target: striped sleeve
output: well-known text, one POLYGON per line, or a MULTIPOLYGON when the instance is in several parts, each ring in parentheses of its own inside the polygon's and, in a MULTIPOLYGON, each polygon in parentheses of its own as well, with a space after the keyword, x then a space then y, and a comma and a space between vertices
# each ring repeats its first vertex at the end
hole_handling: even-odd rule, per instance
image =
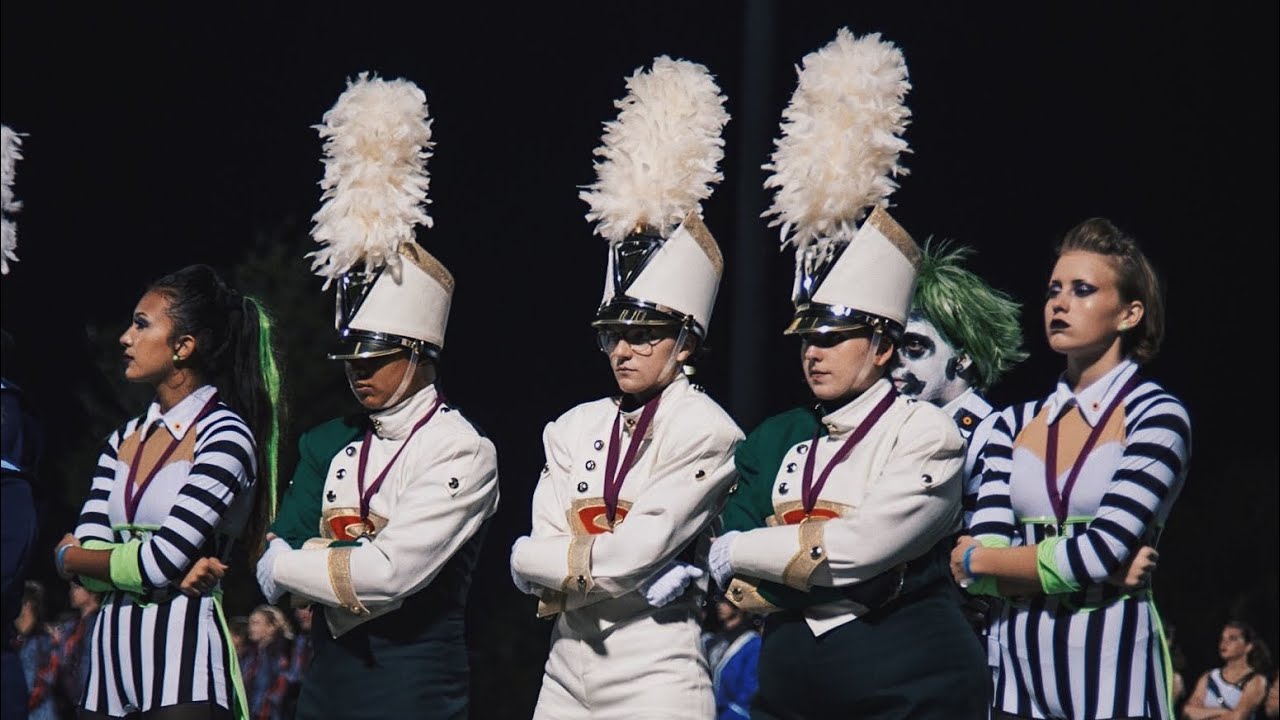
POLYGON ((1063 579, 1078 586, 1100 582, 1119 569, 1148 538, 1148 530, 1159 523, 1161 506, 1167 508, 1180 490, 1185 475, 1191 447, 1190 417, 1181 403, 1149 381, 1135 389, 1126 402, 1126 428, 1125 449, 1108 491, 1103 497, 1099 509, 1085 532, 1059 542, 1054 558, 1056 568, 1063 579))
POLYGON ((198 556, 238 494, 251 490, 254 480, 254 442, 247 426, 241 418, 224 406, 219 406, 199 426, 193 461, 184 486, 164 523, 141 548, 139 554, 139 569, 145 584, 154 588, 179 583, 198 556))
POLYGON ((974 510, 967 533, 980 540, 984 536, 1001 540, 1006 543, 1013 543, 1016 536, 1016 525, 1010 497, 1010 481, 1012 469, 1013 441, 1017 434, 1015 430, 1020 408, 1015 406, 1000 412, 991 426, 989 434, 973 464, 982 467, 974 510))
POLYGON ((74 535, 81 544, 92 539, 110 543, 115 541, 108 510, 111 488, 116 479, 116 465, 118 449, 122 439, 130 433, 137 424, 137 419, 133 419, 108 436, 93 473, 89 494, 81 510, 74 535))

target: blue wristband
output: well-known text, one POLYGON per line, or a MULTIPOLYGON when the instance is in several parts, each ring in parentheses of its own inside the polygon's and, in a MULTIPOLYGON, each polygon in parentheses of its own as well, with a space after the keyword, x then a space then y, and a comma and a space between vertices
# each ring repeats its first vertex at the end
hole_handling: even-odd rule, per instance
POLYGON ((69 542, 58 549, 55 555, 55 569, 58 575, 62 577, 66 575, 64 563, 65 553, 73 546, 69 542))
POLYGON ((976 543, 968 547, 963 555, 962 562, 963 569, 966 575, 974 579, 978 579, 979 575, 973 572, 971 568, 971 558, 973 553, 978 546, 976 543))

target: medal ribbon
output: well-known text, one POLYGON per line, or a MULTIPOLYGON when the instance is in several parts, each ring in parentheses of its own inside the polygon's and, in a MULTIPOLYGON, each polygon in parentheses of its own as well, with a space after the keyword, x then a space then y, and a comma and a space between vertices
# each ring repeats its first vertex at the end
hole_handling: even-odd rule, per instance
MULTIPOLYGON (((164 466, 182 441, 170 434, 170 443, 162 453, 157 463, 148 473, 139 485, 136 481, 141 465, 147 438, 139 443, 137 451, 131 462, 125 492, 125 510, 128 524, 133 525, 143 495, 153 479, 164 466)), ((199 412, 188 431, 192 432, 195 425, 209 413, 219 403, 216 391, 199 412)))
POLYGON ((369 528, 367 521, 372 497, 378 492, 391 468, 396 462, 416 432, 429 422, 443 402, 443 395, 437 392, 437 397, 428 411, 413 427, 391 459, 378 475, 366 491, 365 480, 369 451, 373 435, 373 429, 367 430, 364 436, 359 459, 357 475, 357 480, 359 496, 359 509, 361 521, 369 528))
POLYGON ((1108 406, 1092 429, 1071 468, 1060 494, 1057 485, 1057 462, 1059 438, 1059 425, 1057 420, 1049 424, 1048 429, 1045 466, 1046 487, 1053 510, 1060 527, 1068 518, 1069 498, 1087 457, 1097 442, 1111 415, 1123 401, 1130 391, 1143 381, 1135 373, 1122 387, 1108 406))
POLYGON ((618 458, 620 450, 620 421, 623 413, 620 408, 613 423, 607 456, 603 491, 608 521, 612 525, 615 519, 620 489, 631 466, 659 405, 660 394, 646 402, 631 437, 620 468, 618 466, 618 458))
POLYGON ((844 460, 858 443, 865 437, 893 403, 898 395, 896 389, 892 389, 875 405, 869 414, 837 451, 834 456, 821 472, 815 484, 813 478, 815 469, 817 450, 817 443, 821 436, 822 424, 817 428, 805 462, 802 480, 802 501, 806 516, 810 515, 827 480, 834 467, 844 460))

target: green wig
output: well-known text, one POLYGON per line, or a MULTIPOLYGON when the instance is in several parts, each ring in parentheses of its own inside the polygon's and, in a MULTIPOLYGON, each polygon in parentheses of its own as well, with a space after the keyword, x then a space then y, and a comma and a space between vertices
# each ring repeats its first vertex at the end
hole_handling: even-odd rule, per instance
POLYGON ((965 246, 952 246, 946 240, 936 244, 931 239, 925 242, 913 302, 913 311, 922 314, 957 350, 966 354, 973 363, 972 381, 981 391, 990 388, 1014 365, 1029 356, 1022 348, 1022 336, 1020 324, 1020 305, 1007 294, 992 287, 961 264, 974 250, 965 246))

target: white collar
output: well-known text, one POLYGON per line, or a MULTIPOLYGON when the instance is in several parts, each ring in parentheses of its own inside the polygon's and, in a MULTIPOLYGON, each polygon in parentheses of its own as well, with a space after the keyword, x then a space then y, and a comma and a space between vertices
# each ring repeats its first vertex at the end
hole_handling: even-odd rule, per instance
POLYGON ((1074 404, 1079 406, 1082 416, 1091 427, 1096 426, 1102 414, 1124 385, 1138 371, 1138 364, 1126 358, 1114 368, 1088 386, 1077 392, 1072 391, 1064 373, 1059 379, 1055 390, 1046 403, 1047 418, 1050 423, 1054 422, 1074 404))
POLYGON ((439 395, 433 383, 392 407, 370 413, 374 431, 380 439, 400 440, 408 436, 416 423, 424 417, 439 395))
POLYGON ((941 408, 949 416, 954 417, 959 410, 966 410, 983 419, 990 414, 993 408, 972 386, 941 408))
POLYGON ((893 383, 885 376, 879 380, 860 395, 839 408, 823 416, 822 421, 830 435, 835 437, 851 431, 863 423, 877 403, 887 395, 893 388, 893 383))
POLYGON ((143 439, 147 437, 155 423, 160 422, 176 440, 182 441, 187 431, 195 424, 198 415, 216 392, 214 385, 204 385, 196 390, 180 401, 166 412, 162 412, 158 401, 153 401, 148 408, 147 413, 141 426, 144 430, 143 439))
MULTIPOLYGON (((663 403, 678 395, 688 391, 691 386, 686 376, 681 371, 676 377, 660 394, 658 412, 662 411, 663 403)), ((638 421, 644 406, 642 405, 631 410, 621 412, 623 421, 621 429, 622 434, 629 435, 638 421)), ((646 438, 651 438, 655 427, 651 422, 646 432, 646 438)), ((621 403, 621 397, 615 397, 613 402, 620 407, 621 403)), ((657 420, 657 412, 653 419, 657 420)))

